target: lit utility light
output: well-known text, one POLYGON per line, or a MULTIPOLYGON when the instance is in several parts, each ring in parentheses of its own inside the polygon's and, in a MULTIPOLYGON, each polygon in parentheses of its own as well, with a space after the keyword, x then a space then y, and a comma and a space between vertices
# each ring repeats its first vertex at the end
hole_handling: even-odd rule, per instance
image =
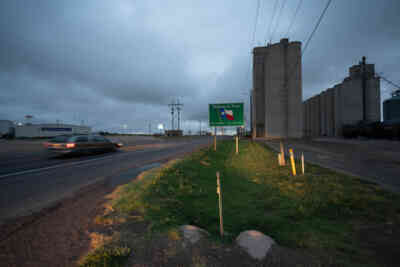
POLYGON ((159 130, 163 130, 164 126, 163 128, 163 124, 158 124, 158 128, 159 130))

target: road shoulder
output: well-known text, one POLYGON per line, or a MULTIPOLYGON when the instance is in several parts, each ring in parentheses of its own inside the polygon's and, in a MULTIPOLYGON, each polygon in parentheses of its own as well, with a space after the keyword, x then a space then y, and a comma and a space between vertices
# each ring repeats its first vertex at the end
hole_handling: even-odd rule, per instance
MULTIPOLYGON (((283 143, 287 154, 289 148, 293 148, 295 158, 300 159, 301 153, 304 153, 305 161, 326 168, 362 179, 368 182, 375 183, 392 192, 400 192, 400 181, 397 179, 400 172, 400 162, 398 159, 400 153, 387 151, 387 144, 383 145, 379 143, 377 145, 372 142, 342 140, 318 139, 314 141, 306 140, 288 140, 283 143)), ((277 152, 281 149, 279 141, 263 140, 259 138, 258 142, 266 144, 270 148, 277 152)))

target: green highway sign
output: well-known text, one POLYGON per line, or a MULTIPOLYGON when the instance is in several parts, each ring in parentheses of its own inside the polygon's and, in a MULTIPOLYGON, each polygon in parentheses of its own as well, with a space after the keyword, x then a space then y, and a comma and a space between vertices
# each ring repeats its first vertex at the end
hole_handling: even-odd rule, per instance
POLYGON ((209 126, 244 126, 244 112, 243 103, 227 103, 225 104, 209 104, 209 126))

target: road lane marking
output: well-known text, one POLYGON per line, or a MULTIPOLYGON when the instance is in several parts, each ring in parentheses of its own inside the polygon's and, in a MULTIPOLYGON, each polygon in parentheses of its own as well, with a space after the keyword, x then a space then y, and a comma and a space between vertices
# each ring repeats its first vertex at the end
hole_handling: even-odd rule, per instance
MULTIPOLYGON (((9 177, 27 174, 32 173, 54 169, 62 167, 65 167, 79 165, 83 165, 83 164, 101 160, 109 158, 119 156, 117 155, 111 155, 109 156, 81 161, 80 161, 68 163, 64 163, 50 166, 28 170, 20 171, 6 174, 0 175, 0 180, 9 177)), ((153 152, 157 152, 169 149, 174 146, 168 147, 170 146, 163 148, 150 149, 125 152, 119 155, 125 155, 138 153, 153 152)), ((180 147, 183 145, 179 144, 178 144, 174 147, 180 147)))
MULTIPOLYGON (((0 175, 0 179, 6 178, 8 177, 22 175, 37 172, 54 169, 62 167, 66 167, 70 166, 79 165, 95 161, 106 159, 117 156, 119 155, 111 155, 109 156, 81 161, 80 161, 68 163, 64 163, 51 166, 33 169, 16 172, 0 175)), ((126 152, 120 155, 125 155, 133 153, 154 152, 159 150, 142 150, 140 151, 126 152)))

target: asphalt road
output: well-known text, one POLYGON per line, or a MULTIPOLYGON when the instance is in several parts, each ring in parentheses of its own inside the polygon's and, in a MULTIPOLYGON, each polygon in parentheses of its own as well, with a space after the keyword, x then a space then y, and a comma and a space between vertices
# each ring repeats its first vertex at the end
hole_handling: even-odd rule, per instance
MULTIPOLYGON (((47 140, 8 140, 0 139, 0 178, 10 173, 51 166, 67 162, 81 161, 82 160, 99 157, 96 155, 88 155, 84 157, 66 157, 60 158, 50 157, 43 147, 42 143, 47 140)), ((114 141, 122 141, 125 145, 122 151, 130 151, 134 149, 142 149, 147 146, 152 145, 156 145, 160 146, 175 143, 165 139, 149 137, 150 136, 124 136, 122 137, 110 137, 108 138, 114 141)))
POLYGON ((106 181, 112 185, 125 183, 134 178, 145 169, 153 167, 162 162, 194 150, 203 145, 207 145, 210 141, 209 137, 175 139, 171 141, 160 140, 156 142, 153 140, 143 141, 139 144, 130 144, 119 152, 75 157, 55 158, 49 158, 45 152, 38 143, 26 141, 22 144, 17 142, 10 146, 0 144, 4 148, 0 154, 0 222, 24 215, 28 215, 71 195, 85 186, 102 181, 106 181))
MULTIPOLYGON (((400 192, 400 142, 396 141, 382 140, 350 140, 335 138, 321 138, 312 140, 289 140, 285 141, 286 155, 288 155, 287 148, 293 148, 295 154, 298 159, 303 151, 306 161, 344 173, 351 175, 379 184, 388 190, 395 192, 400 192)), ((279 151, 279 141, 263 141, 274 150, 279 151)))

